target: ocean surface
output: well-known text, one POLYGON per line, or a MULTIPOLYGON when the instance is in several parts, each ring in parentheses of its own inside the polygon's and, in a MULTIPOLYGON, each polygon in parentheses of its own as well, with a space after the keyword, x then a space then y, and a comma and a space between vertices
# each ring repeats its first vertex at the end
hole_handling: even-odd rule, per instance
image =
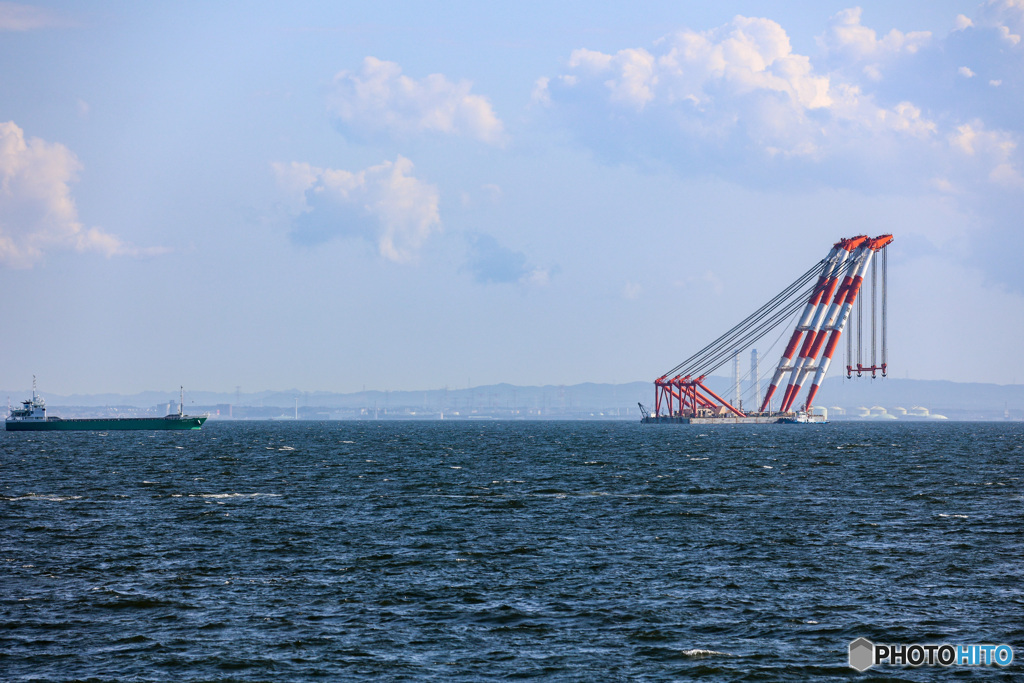
POLYGON ((703 426, 599 422, 209 422, 200 432, 0 433, 0 681, 156 681, 475 680, 505 678, 598 681, 705 679, 727 681, 892 680, 1024 680, 1024 423, 936 423, 703 426), (875 643, 1011 644, 1016 658, 1010 668, 880 667, 861 674, 848 667, 848 644, 862 635, 875 643))

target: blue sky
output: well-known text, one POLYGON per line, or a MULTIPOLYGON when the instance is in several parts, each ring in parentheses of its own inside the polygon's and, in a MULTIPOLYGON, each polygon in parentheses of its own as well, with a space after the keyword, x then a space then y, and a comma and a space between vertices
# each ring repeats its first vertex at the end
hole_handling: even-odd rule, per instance
POLYGON ((133 392, 179 385, 212 391, 422 389, 507 382, 521 385, 651 380, 722 333, 809 268, 842 236, 894 233, 890 252, 890 363, 894 377, 1024 383, 1024 275, 1019 265, 1024 246, 1024 0, 944 1, 892 3, 776 2, 484 3, 0 2, 0 284, 3 288, 0 387, 26 387, 34 373, 51 393, 133 392))

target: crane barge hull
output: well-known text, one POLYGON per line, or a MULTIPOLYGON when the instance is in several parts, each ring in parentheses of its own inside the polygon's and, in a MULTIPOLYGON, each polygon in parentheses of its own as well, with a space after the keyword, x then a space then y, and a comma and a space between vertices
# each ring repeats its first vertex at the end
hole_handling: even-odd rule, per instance
POLYGON ((649 415, 642 418, 641 422, 645 424, 694 424, 698 425, 721 424, 822 424, 829 422, 824 415, 816 414, 799 415, 746 416, 742 417, 734 416, 697 417, 673 416, 662 416, 649 415))

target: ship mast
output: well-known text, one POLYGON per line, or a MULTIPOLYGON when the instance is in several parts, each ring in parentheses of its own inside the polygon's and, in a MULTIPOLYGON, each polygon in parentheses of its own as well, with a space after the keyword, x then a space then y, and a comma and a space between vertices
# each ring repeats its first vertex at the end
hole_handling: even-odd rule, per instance
POLYGON ((178 414, 181 418, 183 415, 183 385, 180 385, 179 412, 178 414))

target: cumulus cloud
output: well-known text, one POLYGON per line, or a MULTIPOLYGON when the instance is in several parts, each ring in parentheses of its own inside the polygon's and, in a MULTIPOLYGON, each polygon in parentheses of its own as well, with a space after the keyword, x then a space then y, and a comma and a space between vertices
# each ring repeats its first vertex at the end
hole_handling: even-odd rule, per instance
POLYGON ((26 138, 22 129, 13 122, 0 123, 0 263, 19 268, 30 268, 49 251, 64 249, 98 252, 106 256, 158 253, 159 249, 138 249, 95 227, 87 228, 80 222, 70 186, 77 178, 82 166, 73 153, 61 144, 47 142, 38 138, 26 138))
MULTIPOLYGON (((683 30, 654 42, 653 49, 627 48, 610 54, 580 48, 570 53, 564 73, 537 81, 533 99, 562 118, 581 140, 614 161, 667 162, 685 173, 711 173, 738 180, 765 183, 805 181, 890 190, 899 186, 920 191, 934 186, 936 169, 952 187, 988 182, 1005 188, 1014 184, 1020 164, 1015 132, 986 130, 1003 142, 998 151, 973 158, 988 167, 958 170, 953 141, 960 122, 951 116, 932 117, 909 96, 898 99, 898 84, 914 80, 902 72, 881 92, 858 68, 818 71, 808 56, 795 53, 783 27, 770 19, 737 17, 727 25, 708 31, 683 30)), ((822 41, 832 57, 847 65, 884 64, 891 69, 902 60, 917 60, 922 51, 935 51, 930 33, 891 31, 882 37, 860 23, 860 10, 839 12, 822 41)), ((975 70, 951 68, 966 85, 975 70)))
POLYGON ((535 81, 533 89, 531 93, 531 101, 536 104, 546 105, 550 104, 550 96, 548 90, 550 78, 546 77, 540 77, 535 81))
POLYGON ((973 26, 973 21, 968 17, 962 14, 958 14, 954 21, 954 30, 959 31, 964 30, 973 26))
POLYGON ((875 30, 865 26, 861 22, 862 9, 858 7, 843 10, 833 16, 825 33, 818 38, 818 43, 826 52, 842 54, 849 59, 860 61, 876 61, 901 53, 913 54, 929 43, 932 37, 929 31, 921 31, 905 33, 895 29, 890 30, 885 36, 879 38, 875 30))
POLYGON ((472 84, 468 81, 451 82, 443 74, 431 74, 420 80, 405 76, 398 64, 367 56, 358 72, 342 71, 336 75, 329 103, 329 109, 343 129, 357 135, 389 134, 405 137, 425 132, 464 136, 500 146, 505 140, 504 127, 486 97, 471 93, 472 84))
POLYGON ((868 63, 843 56, 829 55, 818 66, 857 84, 881 102, 909 101, 951 126, 977 118, 983 118, 988 126, 1020 132, 1024 114, 1024 47, 1017 39, 1024 28, 1021 1, 998 0, 981 5, 972 19, 960 14, 954 22, 954 27, 948 35, 934 38, 921 46, 916 52, 889 53, 885 58, 870 65, 878 71, 878 79, 865 79, 856 69, 868 63))
POLYGON ((399 155, 394 162, 389 161, 355 172, 314 166, 299 162, 272 164, 280 186, 294 220, 292 236, 295 241, 310 245, 325 242, 336 237, 358 237, 372 241, 382 257, 394 262, 402 263, 411 261, 430 235, 440 229, 439 194, 436 187, 412 176, 413 162, 399 155))
POLYGON ((979 26, 994 28, 1002 40, 1010 46, 1019 46, 1021 42, 1021 36, 1024 32, 1024 0, 989 0, 983 4, 979 10, 977 19, 974 23, 979 26))
POLYGON ((538 80, 534 98, 539 101, 549 101, 552 86, 562 91, 596 81, 603 85, 609 101, 620 106, 641 110, 655 101, 666 104, 686 103, 700 110, 711 103, 713 90, 723 88, 737 95, 751 94, 759 91, 773 93, 783 102, 789 101, 802 108, 828 107, 828 78, 811 74, 809 58, 792 53, 788 37, 780 25, 768 19, 737 17, 731 24, 712 31, 698 32, 686 30, 658 41, 658 55, 641 48, 626 48, 612 55, 586 49, 573 50, 567 65, 570 72, 552 82, 550 78, 538 80))
POLYGON ((585 49, 580 49, 573 52, 569 61, 569 67, 588 75, 606 74, 610 77, 603 82, 609 92, 609 99, 614 103, 641 109, 654 98, 653 90, 657 83, 655 59, 650 53, 643 49, 623 49, 613 56, 585 49))
MULTIPOLYGON (((569 53, 562 69, 536 81, 532 101, 603 161, 657 169, 669 167, 681 175, 713 176, 746 186, 812 190, 827 187, 864 192, 934 198, 965 214, 963 243, 976 253, 1006 254, 1006 244, 1021 244, 1016 225, 1024 208, 1024 159, 1020 142, 1024 132, 1024 44, 1014 37, 1024 35, 1024 0, 990 0, 972 17, 953 17, 950 34, 939 37, 924 31, 878 31, 863 24, 860 9, 844 10, 833 17, 819 41, 821 52, 812 58, 794 51, 784 27, 769 19, 741 17, 710 31, 683 30, 643 45, 605 51, 581 48, 569 53)), ((1024 292, 1024 279, 1015 267, 1002 268, 994 277, 1024 292)))
POLYGON ((682 31, 657 41, 654 52, 634 47, 610 54, 581 49, 571 53, 565 74, 539 82, 534 101, 547 102, 553 111, 565 111, 578 131, 585 136, 592 125, 600 128, 592 138, 619 141, 626 155, 636 150, 657 158, 666 156, 694 169, 719 170, 699 163, 705 161, 717 165, 749 165, 752 157, 820 159, 864 134, 928 137, 935 126, 906 102, 882 108, 854 84, 832 83, 830 75, 815 72, 809 57, 794 53, 785 30, 769 19, 736 17, 730 24, 707 32, 682 31))
POLYGON ((709 102, 713 90, 720 87, 738 96, 762 93, 771 95, 774 100, 794 109, 814 109, 830 106, 829 78, 814 74, 808 57, 793 53, 788 36, 779 24, 768 19, 737 16, 730 25, 711 31, 703 32, 683 31, 662 42, 668 48, 659 60, 669 101, 687 100, 699 104, 709 102))
POLYGON ((959 125, 949 136, 950 147, 964 156, 963 162, 978 172, 987 172, 989 179, 994 183, 1013 189, 1024 189, 1024 178, 1014 162, 1018 145, 1014 136, 1005 131, 987 130, 981 120, 959 125))

